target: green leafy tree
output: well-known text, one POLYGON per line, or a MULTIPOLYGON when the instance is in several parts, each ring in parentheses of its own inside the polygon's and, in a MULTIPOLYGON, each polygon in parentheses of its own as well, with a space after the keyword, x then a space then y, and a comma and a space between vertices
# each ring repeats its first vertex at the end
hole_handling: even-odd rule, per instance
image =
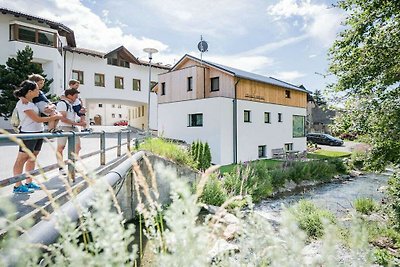
POLYGON ((348 14, 344 24, 344 28, 330 50, 330 66, 329 71, 337 77, 337 82, 329 87, 336 92, 342 92, 347 98, 347 104, 355 110, 346 119, 350 127, 356 128, 364 133, 369 140, 373 147, 370 159, 371 166, 377 169, 383 168, 388 163, 400 164, 399 154, 400 148, 400 63, 400 1, 384 0, 339 0, 337 6, 343 9, 348 14))
MULTIPOLYGON (((39 74, 45 78, 46 78, 42 68, 39 64, 32 62, 33 57, 33 53, 32 49, 27 45, 24 50, 17 51, 17 56, 8 58, 6 65, 0 65, 0 88, 1 92, 0 99, 0 116, 7 118, 10 117, 18 99, 13 95, 14 90, 20 85, 20 83, 28 78, 28 75, 34 74, 39 74)), ((46 80, 45 84, 42 90, 45 94, 49 92, 50 86, 54 79, 46 80)), ((48 96, 50 99, 51 97, 49 94, 48 96)))

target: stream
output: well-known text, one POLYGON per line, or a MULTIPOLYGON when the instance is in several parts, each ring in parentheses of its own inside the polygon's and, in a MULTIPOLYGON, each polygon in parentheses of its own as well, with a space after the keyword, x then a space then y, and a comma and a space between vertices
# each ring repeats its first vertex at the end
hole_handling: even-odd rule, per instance
POLYGON ((340 180, 333 182, 307 187, 300 188, 292 191, 281 194, 272 199, 263 200, 255 206, 255 211, 265 217, 269 218, 277 216, 282 211, 282 204, 288 207, 303 199, 311 201, 319 208, 327 209, 339 217, 345 216, 349 211, 353 209, 353 203, 356 198, 371 198, 379 202, 384 198, 384 194, 380 188, 387 186, 387 182, 390 176, 390 173, 370 173, 353 178, 340 180))

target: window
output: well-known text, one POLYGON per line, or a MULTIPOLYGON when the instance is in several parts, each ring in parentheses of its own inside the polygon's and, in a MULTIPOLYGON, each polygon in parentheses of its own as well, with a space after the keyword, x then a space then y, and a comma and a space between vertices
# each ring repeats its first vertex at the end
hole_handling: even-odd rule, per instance
POLYGON ((161 83, 161 95, 165 95, 166 87, 165 82, 161 83))
POLYGON ((57 34, 52 32, 37 29, 30 27, 20 25, 16 24, 12 24, 11 26, 10 24, 10 40, 12 40, 23 41, 47 46, 56 47, 60 43, 55 41, 57 41, 57 34))
POLYGON ((119 118, 122 118, 122 114, 119 114, 119 118))
POLYGON ((193 79, 192 77, 188 77, 187 80, 187 91, 193 91, 193 79))
POLYGON ((84 80, 83 71, 76 70, 72 70, 72 79, 78 80, 81 83, 79 84, 83 84, 84 82, 84 80))
POLYGON ((141 91, 141 83, 139 79, 133 79, 133 90, 136 91, 141 91))
POLYGON ((115 104, 112 104, 112 108, 115 108, 115 104))
POLYGON ((305 135, 305 116, 293 115, 293 137, 304 137, 305 135))
POLYGON ((115 76, 115 88, 118 89, 123 89, 124 87, 124 79, 123 77, 115 76))
POLYGON ((251 111, 249 110, 244 110, 244 122, 251 122, 251 111))
POLYGON ((291 91, 289 90, 285 90, 285 98, 291 98, 291 91))
POLYGON ((130 66, 129 62, 120 58, 110 57, 108 57, 107 60, 107 64, 110 65, 118 66, 128 68, 130 68, 130 66))
POLYGON ((293 149, 293 143, 287 143, 283 146, 285 147, 285 151, 292 151, 293 149))
POLYGON ((118 105, 118 109, 121 109, 123 107, 120 105, 118 105))
POLYGON ((188 117, 188 127, 202 127, 203 125, 203 114, 201 113, 197 114, 189 114, 188 117))
POLYGON ((219 77, 213 77, 215 78, 211 78, 211 91, 219 91, 219 77))
POLYGON ((98 105, 99 108, 102 108, 103 106, 100 102, 98 105))
POLYGON ((157 82, 151 81, 151 89, 153 89, 158 83, 157 82))
POLYGON ((94 76, 95 74, 94 80, 95 78, 95 86, 105 87, 105 78, 104 74, 95 73, 94 76))
POLYGON ((113 112, 112 114, 112 118, 115 118, 115 114, 113 112))
POLYGON ((278 113, 278 122, 282 122, 282 113, 278 113))
POLYGON ((258 158, 265 158, 266 156, 266 145, 260 145, 262 146, 258 146, 258 158))
POLYGON ((264 112, 264 122, 267 123, 271 123, 270 118, 270 112, 264 112))

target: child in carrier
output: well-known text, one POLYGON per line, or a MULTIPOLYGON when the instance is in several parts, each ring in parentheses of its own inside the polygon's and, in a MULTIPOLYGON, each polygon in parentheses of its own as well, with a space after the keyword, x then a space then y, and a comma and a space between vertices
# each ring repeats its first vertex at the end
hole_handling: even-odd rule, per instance
MULTIPOLYGON (((80 98, 78 98, 72 105, 72 107, 73 109, 80 118, 80 120, 86 122, 86 108, 82 106, 82 102, 80 98)), ((72 89, 78 89, 80 85, 80 83, 78 80, 72 79, 69 82, 69 88, 72 89)), ((81 131, 84 132, 89 132, 92 130, 89 128, 87 128, 87 124, 85 124, 85 125, 81 131)))
MULTIPOLYGON (((38 85, 40 92, 38 97, 33 98, 32 102, 39 108, 40 113, 44 115, 45 116, 53 116, 59 114, 59 113, 56 109, 56 105, 50 102, 49 100, 41 90, 44 87, 45 79, 44 77, 38 74, 33 74, 28 76, 29 80, 34 82, 38 85)), ((59 121, 60 120, 53 120, 48 122, 48 131, 52 133, 58 133, 63 131, 61 130, 57 129, 57 125, 59 121)), ((22 98, 21 99, 22 103, 25 104, 29 101, 22 98)))

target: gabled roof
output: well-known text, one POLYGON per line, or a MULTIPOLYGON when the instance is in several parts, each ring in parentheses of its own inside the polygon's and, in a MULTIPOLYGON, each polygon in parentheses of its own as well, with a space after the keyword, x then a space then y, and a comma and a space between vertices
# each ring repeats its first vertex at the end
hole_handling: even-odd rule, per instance
POLYGON ((90 55, 96 57, 104 58, 105 53, 100 52, 83 48, 79 48, 75 47, 64 46, 63 49, 66 51, 74 52, 80 54, 90 55))
POLYGON ((72 47, 76 47, 75 36, 74 38, 74 33, 71 29, 64 25, 60 23, 34 16, 19 12, 9 9, 4 8, 0 8, 0 12, 3 14, 8 14, 13 15, 16 17, 22 17, 27 19, 28 20, 34 20, 40 23, 44 23, 48 25, 51 28, 57 30, 60 35, 66 37, 68 45, 68 46, 72 47))
POLYGON ((172 71, 176 70, 183 61, 188 58, 197 62, 202 63, 211 67, 216 68, 222 71, 232 75, 236 77, 255 81, 274 85, 286 88, 304 92, 309 92, 303 87, 299 87, 294 85, 277 79, 272 77, 268 77, 248 72, 234 68, 215 63, 203 60, 203 61, 197 58, 190 55, 186 54, 175 64, 171 70, 172 71))
POLYGON ((121 58, 131 63, 141 65, 141 62, 134 56, 130 53, 128 49, 127 49, 123 46, 121 46, 104 55, 104 58, 108 58, 114 56, 112 55, 116 54, 121 58))

